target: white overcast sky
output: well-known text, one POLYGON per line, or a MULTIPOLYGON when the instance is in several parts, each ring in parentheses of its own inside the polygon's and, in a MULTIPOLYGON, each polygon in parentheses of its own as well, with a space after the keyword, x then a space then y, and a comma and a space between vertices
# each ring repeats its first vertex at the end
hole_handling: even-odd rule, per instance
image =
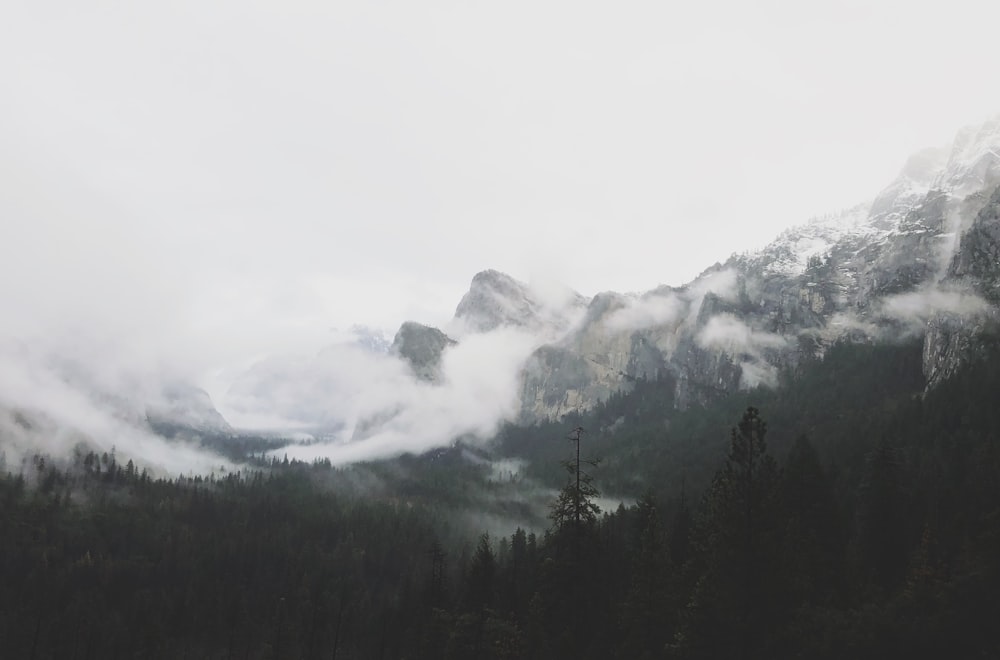
POLYGON ((202 370, 277 348, 321 344, 329 330, 363 322, 391 331, 406 318, 439 325, 448 319, 475 271, 493 267, 525 280, 559 280, 587 295, 682 283, 732 252, 763 245, 786 226, 866 200, 892 179, 911 151, 948 142, 959 127, 1000 113, 1000 3, 989 1, 684 2, 420 1, 269 0, 137 2, 7 0, 0 9, 0 291, 4 334, 22 337, 89 334, 107 343, 110 353, 156 352, 162 360, 186 355, 202 370))

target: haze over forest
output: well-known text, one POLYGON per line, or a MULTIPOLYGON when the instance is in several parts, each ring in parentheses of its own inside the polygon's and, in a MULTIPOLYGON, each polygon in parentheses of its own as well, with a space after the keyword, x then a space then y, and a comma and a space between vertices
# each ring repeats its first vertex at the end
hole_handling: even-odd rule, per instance
POLYGON ((1000 2, 958 0, 942 7, 899 0, 697 4, 564 2, 447 3, 182 0, 161 5, 43 0, 0 8, 0 584, 0 655, 21 658, 397 658, 401 660, 1000 658, 1000 407, 1000 88, 995 81, 1000 2))

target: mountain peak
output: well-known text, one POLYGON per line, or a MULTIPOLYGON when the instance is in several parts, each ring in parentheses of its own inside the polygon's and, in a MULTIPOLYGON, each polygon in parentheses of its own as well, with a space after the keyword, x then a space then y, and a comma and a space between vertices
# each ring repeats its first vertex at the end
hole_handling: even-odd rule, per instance
POLYGON ((186 432, 227 435, 233 433, 233 429, 216 408, 210 396, 205 390, 187 383, 174 383, 165 387, 159 400, 146 405, 146 419, 153 428, 164 435, 173 435, 180 431, 186 432))
POLYGON ((488 269, 477 273, 473 278, 469 290, 463 297, 456 308, 455 319, 465 330, 475 332, 487 332, 502 327, 517 327, 535 330, 550 328, 563 331, 587 304, 587 300, 577 292, 566 289, 559 296, 543 295, 527 284, 497 270, 488 269))
POLYGON ((464 322, 468 329, 475 332, 486 332, 505 325, 522 326, 531 325, 537 313, 537 304, 530 294, 527 285, 502 272, 490 269, 479 272, 473 278, 469 291, 463 296, 456 309, 455 318, 464 322))
POLYGON ((457 343, 438 329, 411 321, 406 321, 401 326, 394 339, 391 350, 408 362, 416 375, 423 380, 435 382, 440 378, 440 361, 444 350, 457 343))
POLYGON ((963 197, 971 193, 1000 183, 1000 114, 979 125, 968 126, 959 131, 951 146, 948 162, 935 184, 936 188, 951 192, 956 196, 963 197))

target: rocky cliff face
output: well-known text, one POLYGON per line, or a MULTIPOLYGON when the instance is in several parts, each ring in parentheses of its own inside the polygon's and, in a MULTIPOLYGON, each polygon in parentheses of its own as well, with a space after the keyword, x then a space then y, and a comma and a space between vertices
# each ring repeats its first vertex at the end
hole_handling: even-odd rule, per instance
POLYGON ((440 378, 440 367, 441 357, 445 349, 456 342, 439 329, 413 322, 405 322, 396 334, 390 352, 404 358, 418 378, 430 382, 437 382, 440 378))
POLYGON ((977 215, 971 226, 961 237, 958 248, 950 264, 949 276, 963 282, 994 305, 1000 304, 1000 239, 1000 188, 997 188, 977 215))
POLYGON ((658 378, 665 366, 661 351, 650 343, 650 339, 637 332, 608 332, 607 327, 615 325, 617 318, 630 309, 630 299, 620 294, 607 292, 596 295, 590 303, 580 324, 557 342, 540 348, 529 358, 522 375, 522 419, 529 421, 564 415, 574 409, 585 408, 619 390, 624 382, 631 382, 638 378, 658 378))
POLYGON ((456 310, 456 322, 470 332, 487 332, 507 325, 539 332, 550 338, 530 356, 522 370, 520 422, 529 423, 591 407, 614 392, 631 388, 637 379, 669 378, 676 384, 675 401, 681 408, 744 388, 775 383, 782 368, 793 367, 801 358, 820 356, 835 340, 890 341, 904 335, 925 337, 924 360, 929 387, 948 377, 976 354, 978 337, 996 324, 1000 285, 1000 123, 999 119, 962 131, 948 148, 924 150, 909 159, 898 176, 871 201, 788 230, 760 251, 733 256, 682 287, 660 287, 638 296, 604 292, 588 300, 574 293, 563 307, 546 306, 526 285, 493 270, 478 274, 456 310))
POLYGON ((586 299, 578 293, 570 291, 561 292, 547 300, 526 284, 496 270, 486 270, 475 275, 468 291, 457 306, 454 324, 459 332, 486 332, 502 327, 514 327, 556 335, 567 330, 587 303, 586 299))
MULTIPOLYGON (((982 340, 987 331, 1000 325, 1000 187, 996 187, 967 230, 962 235, 950 262, 943 284, 952 295, 950 308, 937 310, 928 321, 923 353, 924 371, 929 388, 948 378, 982 352, 982 340)), ((977 192, 972 198, 985 197, 977 192)))

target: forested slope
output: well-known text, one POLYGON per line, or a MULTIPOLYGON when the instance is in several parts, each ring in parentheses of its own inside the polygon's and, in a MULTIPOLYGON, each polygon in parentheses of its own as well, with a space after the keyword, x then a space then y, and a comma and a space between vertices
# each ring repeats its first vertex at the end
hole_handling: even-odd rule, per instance
POLYGON ((670 383, 639 383, 631 395, 614 397, 589 415, 541 427, 504 429, 493 457, 528 457, 528 471, 503 488, 551 483, 563 489, 548 521, 510 505, 503 513, 527 527, 508 536, 479 534, 454 512, 497 488, 480 455, 470 463, 463 447, 386 464, 345 469, 259 458, 243 472, 213 479, 152 479, 139 468, 82 451, 69 466, 38 457, 27 473, 0 477, 0 634, 5 656, 31 658, 569 658, 996 657, 1000 651, 993 629, 1000 610, 1000 354, 995 341, 982 360, 925 394, 917 342, 892 346, 838 344, 820 361, 804 364, 775 390, 759 390, 679 413, 666 404, 670 383), (586 471, 604 494, 638 496, 637 504, 575 519, 572 506, 587 504, 560 462, 573 456, 567 432, 583 424, 583 454, 604 459, 586 471))

